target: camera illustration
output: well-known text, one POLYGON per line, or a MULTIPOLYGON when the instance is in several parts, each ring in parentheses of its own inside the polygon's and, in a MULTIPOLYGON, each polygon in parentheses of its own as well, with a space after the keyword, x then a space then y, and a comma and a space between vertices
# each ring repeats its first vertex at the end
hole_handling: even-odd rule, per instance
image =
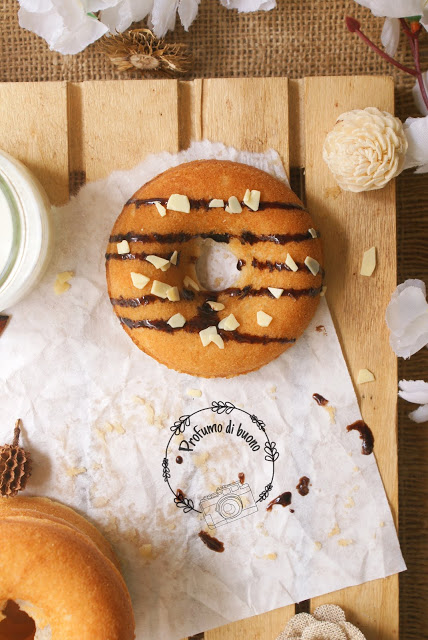
POLYGON ((221 486, 217 488, 215 493, 211 493, 200 500, 200 506, 205 518, 207 524, 210 529, 215 529, 215 528, 244 517, 258 511, 250 486, 246 483, 234 482, 230 484, 221 486))

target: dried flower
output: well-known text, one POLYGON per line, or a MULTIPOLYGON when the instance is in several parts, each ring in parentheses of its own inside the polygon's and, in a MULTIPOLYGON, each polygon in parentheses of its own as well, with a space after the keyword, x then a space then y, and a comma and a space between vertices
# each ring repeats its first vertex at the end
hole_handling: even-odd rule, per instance
POLYGON ((404 358, 408 358, 428 344, 428 304, 426 300, 426 290, 425 283, 420 280, 407 280, 398 286, 391 296, 391 300, 386 311, 386 322, 390 331, 390 343, 392 348, 397 355, 404 358))
POLYGON ((419 404, 419 408, 409 413, 409 418, 415 422, 420 423, 428 421, 428 383, 421 380, 401 380, 399 383, 399 390, 398 395, 405 400, 412 403, 419 404))
POLYGON ((140 70, 145 77, 154 73, 170 77, 187 72, 190 68, 190 58, 186 44, 169 44, 159 39, 148 29, 132 29, 126 33, 113 36, 106 36, 99 42, 99 48, 108 56, 111 61, 120 71, 135 70, 140 70))
POLYGON ((344 113, 338 119, 332 131, 327 135, 323 149, 323 158, 342 190, 357 192, 379 189, 402 171, 407 147, 407 142, 401 121, 387 112, 383 112, 373 107, 369 107, 363 110, 355 110, 344 113))
POLYGON ((22 422, 18 419, 15 426, 14 433, 14 439, 12 445, 4 445, 0 447, 0 495, 7 497, 14 497, 19 491, 24 489, 31 474, 31 462, 30 455, 22 448, 18 446, 19 439, 22 422))

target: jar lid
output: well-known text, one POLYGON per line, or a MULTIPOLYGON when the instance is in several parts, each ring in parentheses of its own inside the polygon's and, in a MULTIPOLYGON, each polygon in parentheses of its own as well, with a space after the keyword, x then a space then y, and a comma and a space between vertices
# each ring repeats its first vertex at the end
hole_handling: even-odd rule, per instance
POLYGON ((15 262, 18 252, 21 233, 21 227, 18 206, 12 189, 2 174, 0 172, 0 287, 7 278, 15 262))

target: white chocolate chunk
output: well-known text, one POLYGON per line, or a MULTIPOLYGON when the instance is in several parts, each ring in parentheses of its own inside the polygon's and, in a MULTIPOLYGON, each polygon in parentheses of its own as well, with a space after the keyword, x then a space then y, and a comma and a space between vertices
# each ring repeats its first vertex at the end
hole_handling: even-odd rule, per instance
POLYGON ((268 327, 270 324, 273 318, 269 315, 262 311, 258 311, 257 314, 257 321, 258 325, 264 327, 268 327))
POLYGON ((117 248, 118 254, 122 255, 130 252, 130 248, 129 244, 127 240, 120 241, 122 242, 117 243, 117 248))
POLYGON ((224 349, 224 343, 221 337, 217 332, 217 326, 210 326, 205 329, 200 331, 199 333, 203 346, 205 347, 212 342, 217 345, 220 349, 224 349))
POLYGON ((219 208, 219 207, 223 208, 224 206, 224 200, 220 199, 212 199, 209 204, 209 208, 219 208))
POLYGON ((167 292, 167 298, 171 301, 176 302, 180 300, 180 297, 178 287, 174 286, 176 287, 170 287, 170 288, 167 292))
POLYGON ((375 270, 376 264, 376 247, 372 247, 364 252, 360 273, 360 275, 367 276, 371 276, 375 270))
POLYGON ((358 373, 357 382, 357 384, 362 384, 374 381, 375 377, 372 372, 367 369, 360 369, 358 373))
POLYGON ((237 197, 235 196, 231 196, 228 200, 228 205, 225 207, 225 211, 229 213, 240 213, 242 212, 242 208, 240 203, 237 197))
POLYGON ((309 256, 307 256, 304 262, 305 264, 308 268, 311 273, 315 276, 318 274, 320 266, 318 262, 316 260, 309 256))
POLYGON ((270 287, 268 287, 269 292, 276 298, 278 299, 280 298, 282 294, 284 289, 280 288, 270 287))
POLYGON ((167 209, 179 212, 188 213, 190 212, 190 203, 188 197, 184 195, 176 194, 172 194, 169 198, 167 204, 167 209))
POLYGON ((54 291, 56 295, 61 295, 67 291, 71 288, 71 284, 67 281, 75 276, 73 271, 66 271, 61 273, 57 274, 56 279, 54 285, 54 291))
POLYGON ((323 285, 321 289, 320 296, 323 297, 324 297, 327 290, 327 285, 323 285))
POLYGON ((172 255, 170 259, 170 263, 174 265, 177 265, 178 254, 179 253, 175 250, 172 255))
POLYGON ((221 303, 214 301, 207 301, 207 304, 215 311, 220 311, 224 309, 225 307, 225 305, 221 303))
POLYGON ((260 195, 261 195, 260 191, 256 190, 251 190, 247 189, 243 199, 244 202, 251 210, 256 211, 258 210, 260 201, 260 195))
POLYGON ((171 289, 171 285, 161 282, 157 280, 154 280, 152 285, 151 292, 154 295, 163 299, 167 298, 168 291, 171 289))
POLYGON ((185 276, 184 281, 184 286, 187 287, 192 287, 194 290, 199 291, 200 291, 199 285, 191 278, 189 276, 185 276))
POLYGON ((313 228, 309 228, 308 233, 309 231, 309 233, 312 237, 313 238, 317 238, 317 233, 315 229, 313 228))
POLYGON ((69 280, 75 276, 73 275, 75 275, 73 271, 63 271, 65 272, 58 273, 56 277, 56 281, 61 284, 68 281, 69 280))
POLYGON ((149 255, 146 257, 146 261, 147 261, 153 265, 157 269, 167 270, 168 269, 170 264, 168 260, 155 255, 149 255))
POLYGON ((296 272, 298 269, 298 267, 294 260, 290 255, 288 252, 286 257, 285 264, 292 270, 290 271, 296 272))
POLYGON ((173 328, 180 328, 184 326, 186 322, 186 320, 182 314, 178 313, 174 315, 167 321, 167 324, 173 328))
POLYGON ((189 388, 186 392, 188 396, 196 398, 198 398, 202 396, 202 391, 198 389, 193 389, 189 388))
POLYGON ((202 343, 202 344, 205 348, 211 341, 212 336, 217 334, 217 330, 216 326, 211 326, 204 329, 199 332, 199 333, 202 343))
POLYGON ((225 318, 222 319, 218 325, 218 328, 228 331, 232 331, 236 329, 236 328, 240 326, 240 324, 237 320, 234 314, 231 314, 225 318))
POLYGON ((134 272, 131 272, 131 279, 134 286, 138 289, 142 289, 146 286, 150 279, 150 278, 142 274, 134 272))
POLYGON ((166 208, 159 202, 155 201, 154 204, 157 210, 161 217, 164 217, 166 214, 166 208))

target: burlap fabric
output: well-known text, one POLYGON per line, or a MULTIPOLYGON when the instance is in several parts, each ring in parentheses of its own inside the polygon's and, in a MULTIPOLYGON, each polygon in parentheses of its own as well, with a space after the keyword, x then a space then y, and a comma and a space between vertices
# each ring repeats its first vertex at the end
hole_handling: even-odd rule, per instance
MULTIPOLYGON (((343 18, 348 14, 360 19, 368 35, 378 42, 382 22, 352 0, 278 0, 278 9, 265 13, 239 15, 220 6, 218 0, 201 0, 199 16, 187 34, 178 24, 176 31, 168 36, 170 41, 187 42, 195 58, 190 77, 288 76, 294 78, 310 75, 365 74, 392 74, 396 83, 396 112, 399 117, 417 116, 411 94, 413 79, 390 66, 345 30, 343 18)), ((428 427, 415 425, 407 419, 408 405, 399 401, 400 537, 409 571, 401 576, 401 596, 400 615, 402 640, 428 638, 426 615, 428 608, 428 539, 426 528, 428 517, 428 427)), ((17 17, 18 3, 14 0, 0 0, 0 81, 90 80, 138 77, 135 73, 118 74, 94 44, 78 55, 65 57, 49 50, 45 42, 33 34, 19 28, 17 17)), ((428 285, 428 175, 416 176, 407 172, 397 180, 398 206, 398 281, 413 277, 423 278, 428 285)), ((424 350, 407 361, 399 360, 399 377, 408 379, 428 378, 428 350, 424 350)), ((398 56, 406 64, 412 65, 411 57, 403 39, 398 56)), ((428 34, 422 40, 422 60, 424 68, 428 68, 428 34)))

